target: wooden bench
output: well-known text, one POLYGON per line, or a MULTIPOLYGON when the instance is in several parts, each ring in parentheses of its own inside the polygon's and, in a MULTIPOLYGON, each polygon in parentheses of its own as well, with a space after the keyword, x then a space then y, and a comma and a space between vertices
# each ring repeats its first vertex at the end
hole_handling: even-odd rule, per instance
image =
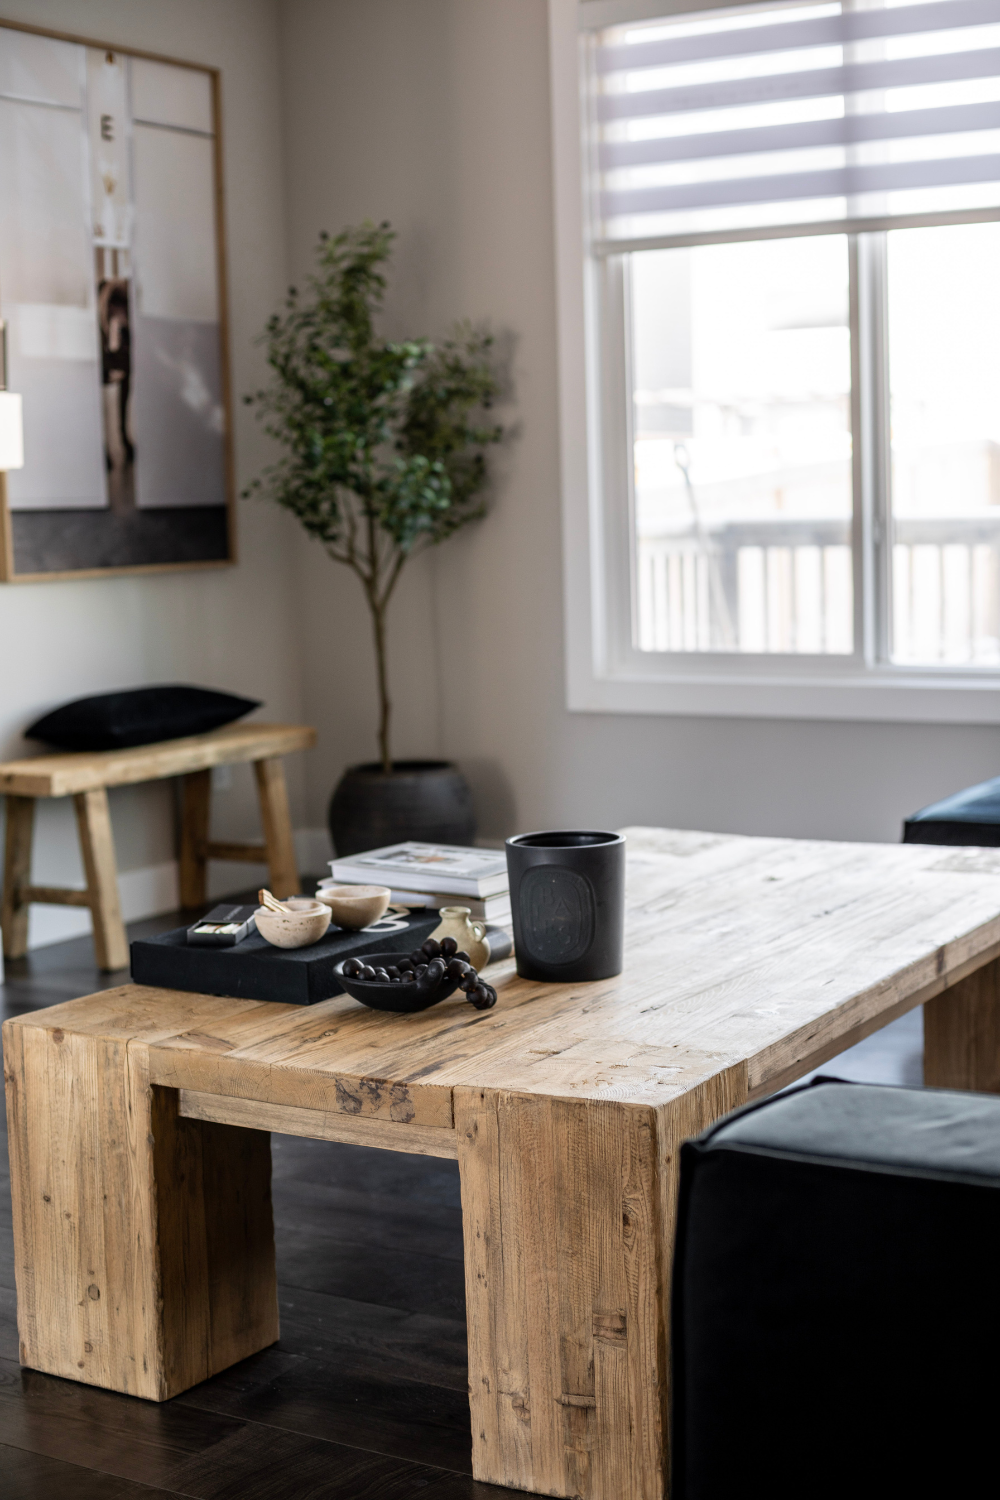
POLYGON ((23 956, 27 949, 29 907, 34 903, 89 907, 92 917, 96 959, 103 971, 124 968, 130 959, 121 910, 107 788, 179 776, 183 778, 179 859, 181 906, 192 908, 206 904, 206 869, 208 858, 268 863, 271 888, 280 897, 297 893, 299 884, 281 755, 313 747, 317 733, 310 726, 252 723, 232 725, 201 735, 117 751, 56 753, 0 764, 0 791, 6 794, 6 840, 2 905, 0 912, 4 952, 9 959, 23 956), (86 881, 85 889, 32 885, 30 880, 33 825, 36 798, 73 796, 86 881), (258 844, 222 842, 209 839, 212 769, 218 765, 252 762, 256 776, 265 842, 258 844))

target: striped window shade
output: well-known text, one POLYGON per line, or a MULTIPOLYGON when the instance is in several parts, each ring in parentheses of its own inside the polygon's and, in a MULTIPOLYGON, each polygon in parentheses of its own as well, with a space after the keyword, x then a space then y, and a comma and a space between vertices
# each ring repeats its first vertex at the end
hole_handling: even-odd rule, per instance
POLYGON ((869 229, 1000 216, 1000 0, 929 0, 925 3, 867 4, 764 4, 682 15, 595 31, 590 36, 594 238, 608 249, 692 243, 767 233, 869 229))

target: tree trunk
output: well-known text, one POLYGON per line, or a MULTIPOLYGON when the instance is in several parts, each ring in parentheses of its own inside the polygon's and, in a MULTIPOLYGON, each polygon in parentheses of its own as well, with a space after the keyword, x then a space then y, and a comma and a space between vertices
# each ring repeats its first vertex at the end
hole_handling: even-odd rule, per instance
POLYGON ((385 625, 385 603, 378 604, 371 600, 371 606, 376 657, 379 700, 379 727, 378 734, 379 752, 385 774, 391 773, 392 765, 390 750, 389 729, 391 706, 388 694, 385 625))

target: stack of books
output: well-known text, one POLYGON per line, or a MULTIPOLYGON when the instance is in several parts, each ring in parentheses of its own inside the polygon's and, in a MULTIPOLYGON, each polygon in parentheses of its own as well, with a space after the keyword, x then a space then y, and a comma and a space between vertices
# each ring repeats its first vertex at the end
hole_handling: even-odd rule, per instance
POLYGON ((391 887, 391 903, 398 906, 438 908, 451 905, 467 906, 474 919, 490 923, 508 923, 512 920, 505 851, 411 842, 406 842, 331 861, 332 881, 323 884, 374 884, 391 887))

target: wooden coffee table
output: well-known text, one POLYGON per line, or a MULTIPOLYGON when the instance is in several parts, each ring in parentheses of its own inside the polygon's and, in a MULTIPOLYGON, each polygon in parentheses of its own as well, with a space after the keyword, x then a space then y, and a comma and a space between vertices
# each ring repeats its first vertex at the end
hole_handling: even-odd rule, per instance
POLYGON ((266 1346, 278 1337, 270 1187, 269 1130, 458 1159, 462 1186, 475 1477, 549 1495, 638 1500, 666 1493, 668 1404, 668 1298, 679 1144, 731 1108, 784 1085, 914 1006, 926 1004, 925 1078, 934 1084, 1000 1091, 1000 851, 825 843, 630 829, 626 971, 613 981, 563 986, 524 982, 497 965, 498 1006, 481 1014, 457 999, 412 1017, 368 1012, 344 995, 309 1009, 127 986, 9 1020, 4 1027, 21 1361, 34 1368, 160 1401, 266 1346))

